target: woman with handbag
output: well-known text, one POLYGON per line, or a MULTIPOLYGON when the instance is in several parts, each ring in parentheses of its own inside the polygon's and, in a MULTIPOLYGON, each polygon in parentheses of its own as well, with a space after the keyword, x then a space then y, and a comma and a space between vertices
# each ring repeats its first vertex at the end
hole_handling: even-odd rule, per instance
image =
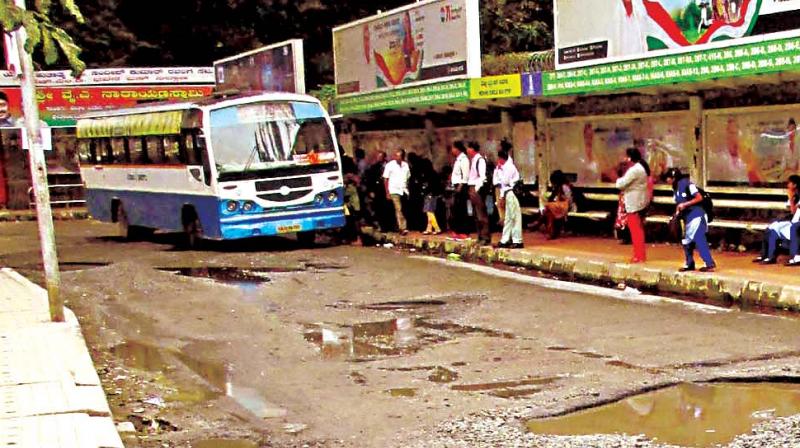
POLYGON ((646 261, 646 250, 643 220, 643 215, 649 205, 648 183, 650 175, 649 165, 644 161, 640 152, 636 147, 627 148, 625 162, 633 163, 623 176, 616 181, 616 186, 623 195, 625 205, 626 225, 630 232, 633 249, 633 256, 629 262, 633 263, 642 263, 646 261))

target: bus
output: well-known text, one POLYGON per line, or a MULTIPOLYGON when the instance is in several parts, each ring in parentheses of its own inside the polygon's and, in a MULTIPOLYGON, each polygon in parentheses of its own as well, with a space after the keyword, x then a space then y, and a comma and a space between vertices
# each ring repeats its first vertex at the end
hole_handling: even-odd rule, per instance
POLYGON ((135 238, 156 230, 183 232, 187 246, 193 247, 199 239, 226 240, 295 233, 302 242, 312 243, 317 231, 344 227, 345 219, 341 160, 331 120, 318 100, 310 96, 281 93, 258 93, 166 104, 145 105, 127 109, 86 114, 77 120, 77 135, 81 174, 86 188, 87 207, 92 217, 101 221, 117 223, 122 237, 135 238))

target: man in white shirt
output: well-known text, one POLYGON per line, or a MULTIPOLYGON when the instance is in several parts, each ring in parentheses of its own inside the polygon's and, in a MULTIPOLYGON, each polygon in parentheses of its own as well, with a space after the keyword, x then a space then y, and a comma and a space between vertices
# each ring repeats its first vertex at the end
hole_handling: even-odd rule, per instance
POLYGON ((466 148, 463 142, 459 141, 455 141, 451 147, 451 154, 455 159, 450 181, 453 189, 454 198, 451 213, 451 218, 448 224, 453 236, 459 239, 466 238, 465 233, 467 218, 468 184, 470 165, 469 159, 466 153, 466 148))
POLYGON ((402 207, 403 198, 408 195, 408 183, 410 176, 410 170, 409 166, 405 161, 405 150, 399 149, 394 154, 393 160, 386 164, 383 175, 387 198, 393 202, 397 224, 399 232, 404 235, 408 233, 407 226, 402 207))
POLYGON ((513 248, 523 248, 522 231, 522 218, 520 204, 513 190, 514 186, 520 181, 520 174, 509 155, 507 149, 501 149, 498 153, 498 166, 495 171, 499 183, 500 195, 497 202, 504 205, 505 211, 503 231, 501 239, 498 247, 513 248))
POLYGON ((478 242, 482 245, 487 245, 491 244, 491 236, 485 200, 485 188, 487 183, 486 166, 487 166, 485 158, 480 153, 480 147, 478 143, 473 141, 467 145, 467 155, 470 159, 470 168, 468 180, 469 194, 469 198, 473 208, 477 231, 478 231, 478 242))

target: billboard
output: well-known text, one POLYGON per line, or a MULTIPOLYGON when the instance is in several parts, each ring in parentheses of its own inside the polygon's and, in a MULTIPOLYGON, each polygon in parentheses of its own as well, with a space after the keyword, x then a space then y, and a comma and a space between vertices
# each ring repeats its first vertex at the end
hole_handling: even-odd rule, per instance
POLYGON ((214 62, 214 68, 217 90, 270 91, 296 93, 305 93, 303 41, 299 39, 294 39, 261 48, 220 60, 214 62))
POLYGON ((800 12, 800 0, 555 0, 556 68, 563 69, 670 54, 723 47, 774 38, 800 35, 797 19, 800 12))
POLYGON ((480 41, 478 0, 430 0, 417 3, 335 28, 333 32, 334 52, 334 61, 337 95, 359 94, 417 84, 463 78, 480 78, 480 41))

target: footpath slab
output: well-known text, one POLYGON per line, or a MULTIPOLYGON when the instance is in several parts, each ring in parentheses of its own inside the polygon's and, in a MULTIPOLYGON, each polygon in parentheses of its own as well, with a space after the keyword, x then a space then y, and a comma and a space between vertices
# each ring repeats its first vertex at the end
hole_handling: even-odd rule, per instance
POLYGON ((109 406, 75 315, 69 309, 65 309, 66 323, 50 323, 46 291, 12 270, 4 268, 0 270, 0 448, 78 447, 83 448, 122 448, 123 444, 114 424, 109 406))
MULTIPOLYGON (((568 236, 555 240, 547 240, 540 233, 526 233, 524 237, 525 249, 498 249, 488 246, 479 246, 474 240, 456 241, 441 235, 433 236, 413 232, 404 236, 394 233, 383 233, 371 228, 363 228, 364 234, 383 244, 388 243, 436 255, 457 254, 465 261, 525 267, 570 280, 628 286, 652 292, 674 295, 695 297, 717 301, 737 303, 743 306, 763 307, 795 311, 800 311, 800 267, 752 264, 751 259, 757 254, 716 251, 712 252, 719 269, 712 273, 690 272, 677 272, 684 262, 681 246, 673 244, 648 244, 648 261, 640 264, 627 263, 632 254, 631 246, 622 246, 612 239, 595 237, 568 236)), ((697 258, 698 267, 703 263, 697 258)))

